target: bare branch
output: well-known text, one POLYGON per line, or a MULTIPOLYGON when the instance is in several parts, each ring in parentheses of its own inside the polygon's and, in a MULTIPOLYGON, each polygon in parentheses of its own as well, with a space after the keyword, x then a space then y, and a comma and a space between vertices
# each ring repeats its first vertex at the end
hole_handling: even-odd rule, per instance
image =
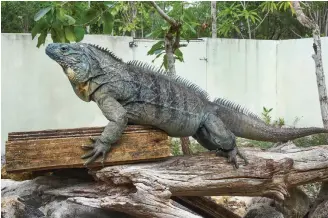
POLYGON ((292 1, 292 5, 295 11, 297 19, 302 25, 312 30, 316 29, 317 27, 317 25, 314 20, 312 20, 306 16, 303 12, 299 2, 297 1, 292 1))
POLYGON ((150 2, 157 11, 169 24, 173 26, 177 26, 178 24, 175 20, 167 15, 154 1, 152 1, 150 2))
POLYGON ((297 33, 291 28, 290 30, 296 35, 301 38, 304 38, 302 36, 297 33))

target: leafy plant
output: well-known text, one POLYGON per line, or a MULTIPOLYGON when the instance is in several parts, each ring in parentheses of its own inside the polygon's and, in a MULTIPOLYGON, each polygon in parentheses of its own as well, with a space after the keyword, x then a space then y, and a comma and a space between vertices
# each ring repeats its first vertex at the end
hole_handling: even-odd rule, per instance
POLYGON ((274 109, 272 108, 268 109, 265 107, 263 107, 262 116, 262 118, 266 124, 271 124, 271 119, 270 112, 274 109))
MULTIPOLYGON (((51 37, 54 42, 78 42, 82 40, 86 31, 86 27, 90 26, 93 31, 108 34, 112 34, 114 29, 114 24, 119 23, 118 31, 124 31, 122 32, 130 31, 137 29, 137 25, 140 19, 134 19, 128 18, 130 8, 128 6, 129 3, 123 2, 92 2, 90 9, 85 2, 66 2, 62 3, 56 2, 51 2, 51 5, 42 9, 35 14, 34 19, 36 24, 32 30, 32 39, 39 33, 37 48, 44 43, 48 33, 50 33, 51 37), (124 19, 115 19, 116 15, 124 19)), ((141 2, 136 5, 140 6, 141 2)))
POLYGON ((181 145, 179 140, 173 139, 171 137, 171 153, 175 156, 183 155, 182 154, 181 145))
POLYGON ((263 107, 262 116, 262 118, 265 123, 269 125, 273 125, 278 127, 280 128, 285 125, 285 121, 284 118, 280 117, 276 120, 273 120, 272 122, 272 117, 270 115, 271 111, 272 113, 273 108, 267 109, 269 108, 263 107))
POLYGON ((272 123, 274 124, 272 125, 278 126, 280 128, 285 125, 285 121, 284 118, 280 117, 272 123))
MULTIPOLYGON (((161 67, 164 66, 166 70, 168 68, 167 65, 167 56, 165 52, 164 40, 160 40, 151 47, 151 48, 147 53, 147 55, 156 55, 154 59, 151 61, 153 62, 158 58, 164 55, 163 57, 163 61, 161 67)), ((179 62, 183 62, 184 61, 183 56, 183 54, 179 48, 177 50, 176 48, 174 55, 175 59, 181 61, 179 62)))
MULTIPOLYGON (((174 56, 175 60, 179 60, 180 62, 184 62, 183 54, 179 48, 180 46, 180 39, 184 39, 188 41, 191 38, 197 36, 196 27, 200 25, 195 19, 191 12, 189 8, 189 3, 183 2, 170 2, 170 10, 166 11, 165 5, 161 10, 178 23, 182 25, 178 29, 178 31, 172 31, 171 25, 166 22, 156 28, 147 36, 162 35, 166 37, 169 32, 174 39, 175 37, 175 43, 178 43, 173 48, 174 56), (174 34, 171 33, 174 32, 174 34)), ((155 58, 151 61, 154 62, 158 58, 163 57, 161 67, 164 66, 165 69, 168 70, 168 59, 165 48, 165 40, 160 40, 152 46, 152 48, 148 51, 147 55, 155 55, 155 58)))

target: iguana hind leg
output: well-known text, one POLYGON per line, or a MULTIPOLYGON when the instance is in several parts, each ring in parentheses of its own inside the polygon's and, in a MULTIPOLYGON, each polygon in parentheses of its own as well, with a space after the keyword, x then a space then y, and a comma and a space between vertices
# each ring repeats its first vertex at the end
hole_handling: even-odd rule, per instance
POLYGON ((229 163, 234 163, 236 168, 240 168, 239 167, 237 163, 237 155, 239 155, 244 161, 246 166, 249 163, 245 155, 239 150, 237 146, 232 150, 230 151, 216 150, 216 155, 219 156, 227 157, 229 163))
POLYGON ((236 168, 238 168, 237 157, 237 153, 245 162, 246 165, 248 162, 244 155, 240 153, 236 146, 236 140, 234 135, 224 124, 221 119, 212 114, 209 114, 203 125, 199 129, 193 137, 198 141, 201 145, 209 150, 213 150, 217 151, 217 155, 224 156, 228 158, 228 162, 233 163, 236 168))

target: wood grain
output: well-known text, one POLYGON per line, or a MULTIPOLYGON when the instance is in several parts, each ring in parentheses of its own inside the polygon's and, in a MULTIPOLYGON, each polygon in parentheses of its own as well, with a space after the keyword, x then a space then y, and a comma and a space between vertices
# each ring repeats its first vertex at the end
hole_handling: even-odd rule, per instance
MULTIPOLYGON (((86 151, 81 149, 82 145, 91 144, 90 136, 97 136, 101 134, 103 127, 96 127, 94 128, 81 128, 73 129, 51 130, 27 132, 21 132, 9 133, 6 145, 6 156, 7 172, 36 171, 41 170, 65 168, 79 168, 84 167, 85 160, 80 158, 86 151)), ((145 126, 138 126, 134 125, 128 127, 123 134, 120 140, 113 145, 105 161, 105 165, 112 165, 124 163, 128 163, 161 159, 170 156, 170 148, 167 134, 160 130, 145 126)), ((89 167, 101 166, 100 158, 94 163, 89 165, 89 167)))

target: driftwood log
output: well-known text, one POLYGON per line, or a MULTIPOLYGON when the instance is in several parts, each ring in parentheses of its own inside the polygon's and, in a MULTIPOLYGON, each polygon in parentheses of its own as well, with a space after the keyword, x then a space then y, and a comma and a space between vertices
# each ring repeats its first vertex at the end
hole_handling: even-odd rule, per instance
POLYGON ((213 153, 209 152, 195 155, 172 157, 167 160, 150 163, 123 165, 106 167, 98 171, 90 172, 99 181, 96 183, 89 183, 74 185, 67 187, 47 191, 50 194, 69 197, 70 201, 97 208, 110 209, 124 212, 139 217, 200 217, 200 216, 177 207, 172 204, 171 196, 216 196, 221 195, 244 196, 263 196, 273 198, 277 200, 284 200, 288 195, 288 189, 300 185, 317 181, 324 181, 328 179, 328 145, 305 148, 297 148, 294 144, 290 143, 270 151, 263 151, 257 148, 240 148, 249 158, 249 165, 235 169, 227 162, 226 158, 218 157, 213 153))

